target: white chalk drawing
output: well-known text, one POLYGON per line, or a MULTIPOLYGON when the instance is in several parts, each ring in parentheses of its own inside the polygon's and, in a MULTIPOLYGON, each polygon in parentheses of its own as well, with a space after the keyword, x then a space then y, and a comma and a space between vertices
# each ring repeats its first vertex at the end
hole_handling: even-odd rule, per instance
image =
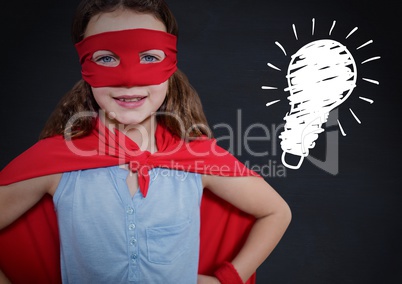
MULTIPOLYGON (((337 41, 330 39, 319 39, 305 45, 292 55, 288 67, 286 76, 288 87, 283 90, 290 93, 288 98, 291 109, 284 117, 285 122, 284 131, 280 134, 282 153, 282 164, 291 169, 299 169, 305 157, 309 156, 309 150, 315 147, 315 142, 319 134, 325 131, 321 126, 326 123, 330 112, 346 101, 355 88, 358 76, 357 71, 357 65, 353 56, 346 46, 337 41), (295 156, 300 160, 294 164, 288 163, 286 157, 295 156)), ((379 55, 360 62, 363 64, 380 59, 379 55)), ((360 125, 361 121, 353 110, 349 108, 350 113, 360 125)), ((283 54, 287 56, 286 50, 277 40, 275 44, 282 50, 283 54)), ((272 63, 267 63, 268 67, 278 71, 283 71, 272 63)), ((378 85, 378 81, 367 78, 360 78, 367 82, 378 85)), ((347 136, 339 120, 336 121, 343 136, 347 136)), ((359 29, 355 26, 345 38, 346 40, 359 29)), ((374 42, 370 40, 356 48, 356 51, 374 42)), ((372 104, 373 100, 369 98, 359 97, 362 101, 372 104)), ((278 88, 271 86, 262 86, 262 90, 272 90, 278 88)), ((298 40, 296 25, 292 25, 294 36, 298 40)), ((267 107, 278 103, 280 99, 266 103, 267 107)), ((312 19, 312 35, 314 35, 315 25, 315 19, 312 19)), ((330 35, 335 27, 336 21, 333 21, 329 34, 330 35)))

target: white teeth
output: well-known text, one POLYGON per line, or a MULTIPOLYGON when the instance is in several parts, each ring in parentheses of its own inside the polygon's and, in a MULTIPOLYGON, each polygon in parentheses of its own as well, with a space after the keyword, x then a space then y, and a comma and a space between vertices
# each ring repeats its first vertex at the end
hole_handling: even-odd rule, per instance
POLYGON ((125 102, 136 102, 141 100, 143 98, 133 98, 131 99, 119 99, 120 101, 125 102))

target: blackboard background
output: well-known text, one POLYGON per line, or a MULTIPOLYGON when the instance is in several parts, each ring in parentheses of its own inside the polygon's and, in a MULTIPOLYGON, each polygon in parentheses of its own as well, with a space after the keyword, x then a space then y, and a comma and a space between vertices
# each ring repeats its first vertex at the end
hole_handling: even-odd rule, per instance
MULTIPOLYGON (((270 165, 271 172, 265 177, 286 200, 292 208, 293 220, 283 239, 268 259, 258 270, 258 283, 402 283, 400 229, 400 206, 402 198, 399 174, 401 154, 399 138, 400 124, 401 41, 401 13, 396 6, 397 1, 296 1, 266 1, 260 0, 238 1, 201 1, 172 0, 167 1, 176 16, 180 25, 179 48, 179 67, 186 73, 201 96, 210 125, 215 129, 215 135, 224 147, 232 146, 223 137, 228 134, 227 129, 218 125, 227 124, 235 130, 233 152, 241 160, 252 165, 270 165), (286 70, 290 55, 307 42, 327 37, 334 19, 336 24, 331 38, 355 48, 371 39, 375 42, 356 53, 355 61, 360 62, 372 56, 381 56, 381 60, 362 65, 358 75, 380 81, 380 86, 360 81, 352 95, 338 110, 339 118, 347 133, 345 137, 339 134, 339 174, 333 175, 305 160, 300 170, 281 170, 279 139, 272 133, 270 141, 255 141, 250 144, 254 151, 270 151, 268 156, 255 157, 247 152, 244 144, 238 142, 247 127, 256 123, 266 125, 268 129, 280 126, 289 107, 286 99, 284 74, 267 67, 268 61, 286 70), (349 107, 355 111, 363 123, 358 124, 349 113, 349 107), (273 85, 280 88, 275 91, 261 90, 261 85, 273 85), (288 51, 287 58, 274 42, 279 41, 288 51), (373 105, 359 100, 359 95, 373 99, 373 105), (293 36, 292 23, 298 28, 299 41, 293 36), (360 28, 345 42, 345 37, 355 27, 360 28), (282 101, 268 108, 264 104, 277 99, 282 101), (315 18, 315 34, 310 31, 315 18)), ((10 1, 4 4, 1 20, 2 38, 1 104, 0 119, 2 126, 0 168, 35 142, 43 125, 61 96, 80 78, 77 57, 70 41, 69 29, 73 12, 78 1, 10 1)), ((318 157, 325 151, 324 133, 312 154, 318 157)), ((256 128, 255 135, 261 135, 256 128)))

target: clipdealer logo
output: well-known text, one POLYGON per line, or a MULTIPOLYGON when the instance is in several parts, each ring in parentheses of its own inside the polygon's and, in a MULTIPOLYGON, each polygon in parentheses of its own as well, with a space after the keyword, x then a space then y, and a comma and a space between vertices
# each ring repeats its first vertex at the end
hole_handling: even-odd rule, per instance
MULTIPOLYGON (((249 160, 241 161, 248 168, 258 173, 264 177, 287 177, 287 168, 276 159, 280 154, 278 147, 279 141, 278 136, 284 127, 284 123, 278 125, 274 124, 268 126, 262 123, 253 123, 247 126, 243 125, 243 114, 241 109, 238 109, 236 115, 236 126, 226 123, 218 123, 212 126, 212 130, 218 130, 221 134, 215 138, 217 143, 228 144, 224 148, 239 158, 244 155, 255 158, 253 163, 249 160), (268 159, 263 162, 254 162, 260 158, 268 159), (260 135, 255 135, 256 131, 260 135)), ((326 124, 327 128, 327 140, 326 157, 324 161, 309 155, 306 159, 319 168, 331 174, 336 175, 339 171, 338 146, 339 148, 339 132, 337 128, 331 131, 330 128, 337 125, 338 110, 334 110, 329 117, 326 124)), ((108 148, 101 138, 97 149, 79 149, 74 143, 74 139, 71 139, 71 127, 75 120, 85 117, 97 117, 97 112, 80 112, 73 116, 70 120, 65 130, 65 140, 69 149, 76 154, 80 156, 106 155, 106 153, 119 154, 112 152, 117 150, 113 148, 108 148)), ((123 134, 132 128, 129 126, 118 125, 119 129, 123 134)), ((145 129, 137 129, 144 137, 144 141, 149 135, 145 129)), ((200 153, 194 152, 193 155, 201 159, 206 153, 200 153)), ((124 146, 125 140, 123 139, 120 143, 124 146)), ((138 152, 133 152, 132 155, 138 155, 138 152)), ((155 115, 170 115, 166 113, 155 115)), ((100 115, 106 115, 101 112, 100 115)), ((209 150, 214 152, 214 149, 209 150)))

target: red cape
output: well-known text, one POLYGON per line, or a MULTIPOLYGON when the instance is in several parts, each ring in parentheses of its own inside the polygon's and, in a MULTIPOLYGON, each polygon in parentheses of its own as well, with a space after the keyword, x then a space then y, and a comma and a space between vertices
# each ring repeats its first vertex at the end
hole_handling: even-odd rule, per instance
MULTIPOLYGON (((140 151, 135 143, 120 132, 113 133, 98 121, 97 125, 90 135, 78 139, 66 140, 60 135, 41 140, 8 164, 0 173, 0 185, 6 185, 14 182, 45 175, 76 170, 111 166, 128 163, 131 169, 138 172, 140 190, 146 197, 149 181, 148 170, 157 167, 163 167, 205 174, 225 176, 240 176, 259 175, 247 168, 227 151, 217 146, 216 140, 203 138, 187 143, 173 135, 163 127, 158 126, 155 135, 158 152, 152 153, 140 151)), ((13 283, 61 283, 60 270, 59 242, 57 221, 51 196, 47 195, 35 206, 10 226, 0 231, 0 268, 13 283)), ((205 189, 201 205, 201 234, 199 274, 211 275, 225 260, 231 261, 238 252, 247 237, 255 219, 239 210, 205 189)), ((255 274, 246 282, 250 284, 255 283, 255 274)))

